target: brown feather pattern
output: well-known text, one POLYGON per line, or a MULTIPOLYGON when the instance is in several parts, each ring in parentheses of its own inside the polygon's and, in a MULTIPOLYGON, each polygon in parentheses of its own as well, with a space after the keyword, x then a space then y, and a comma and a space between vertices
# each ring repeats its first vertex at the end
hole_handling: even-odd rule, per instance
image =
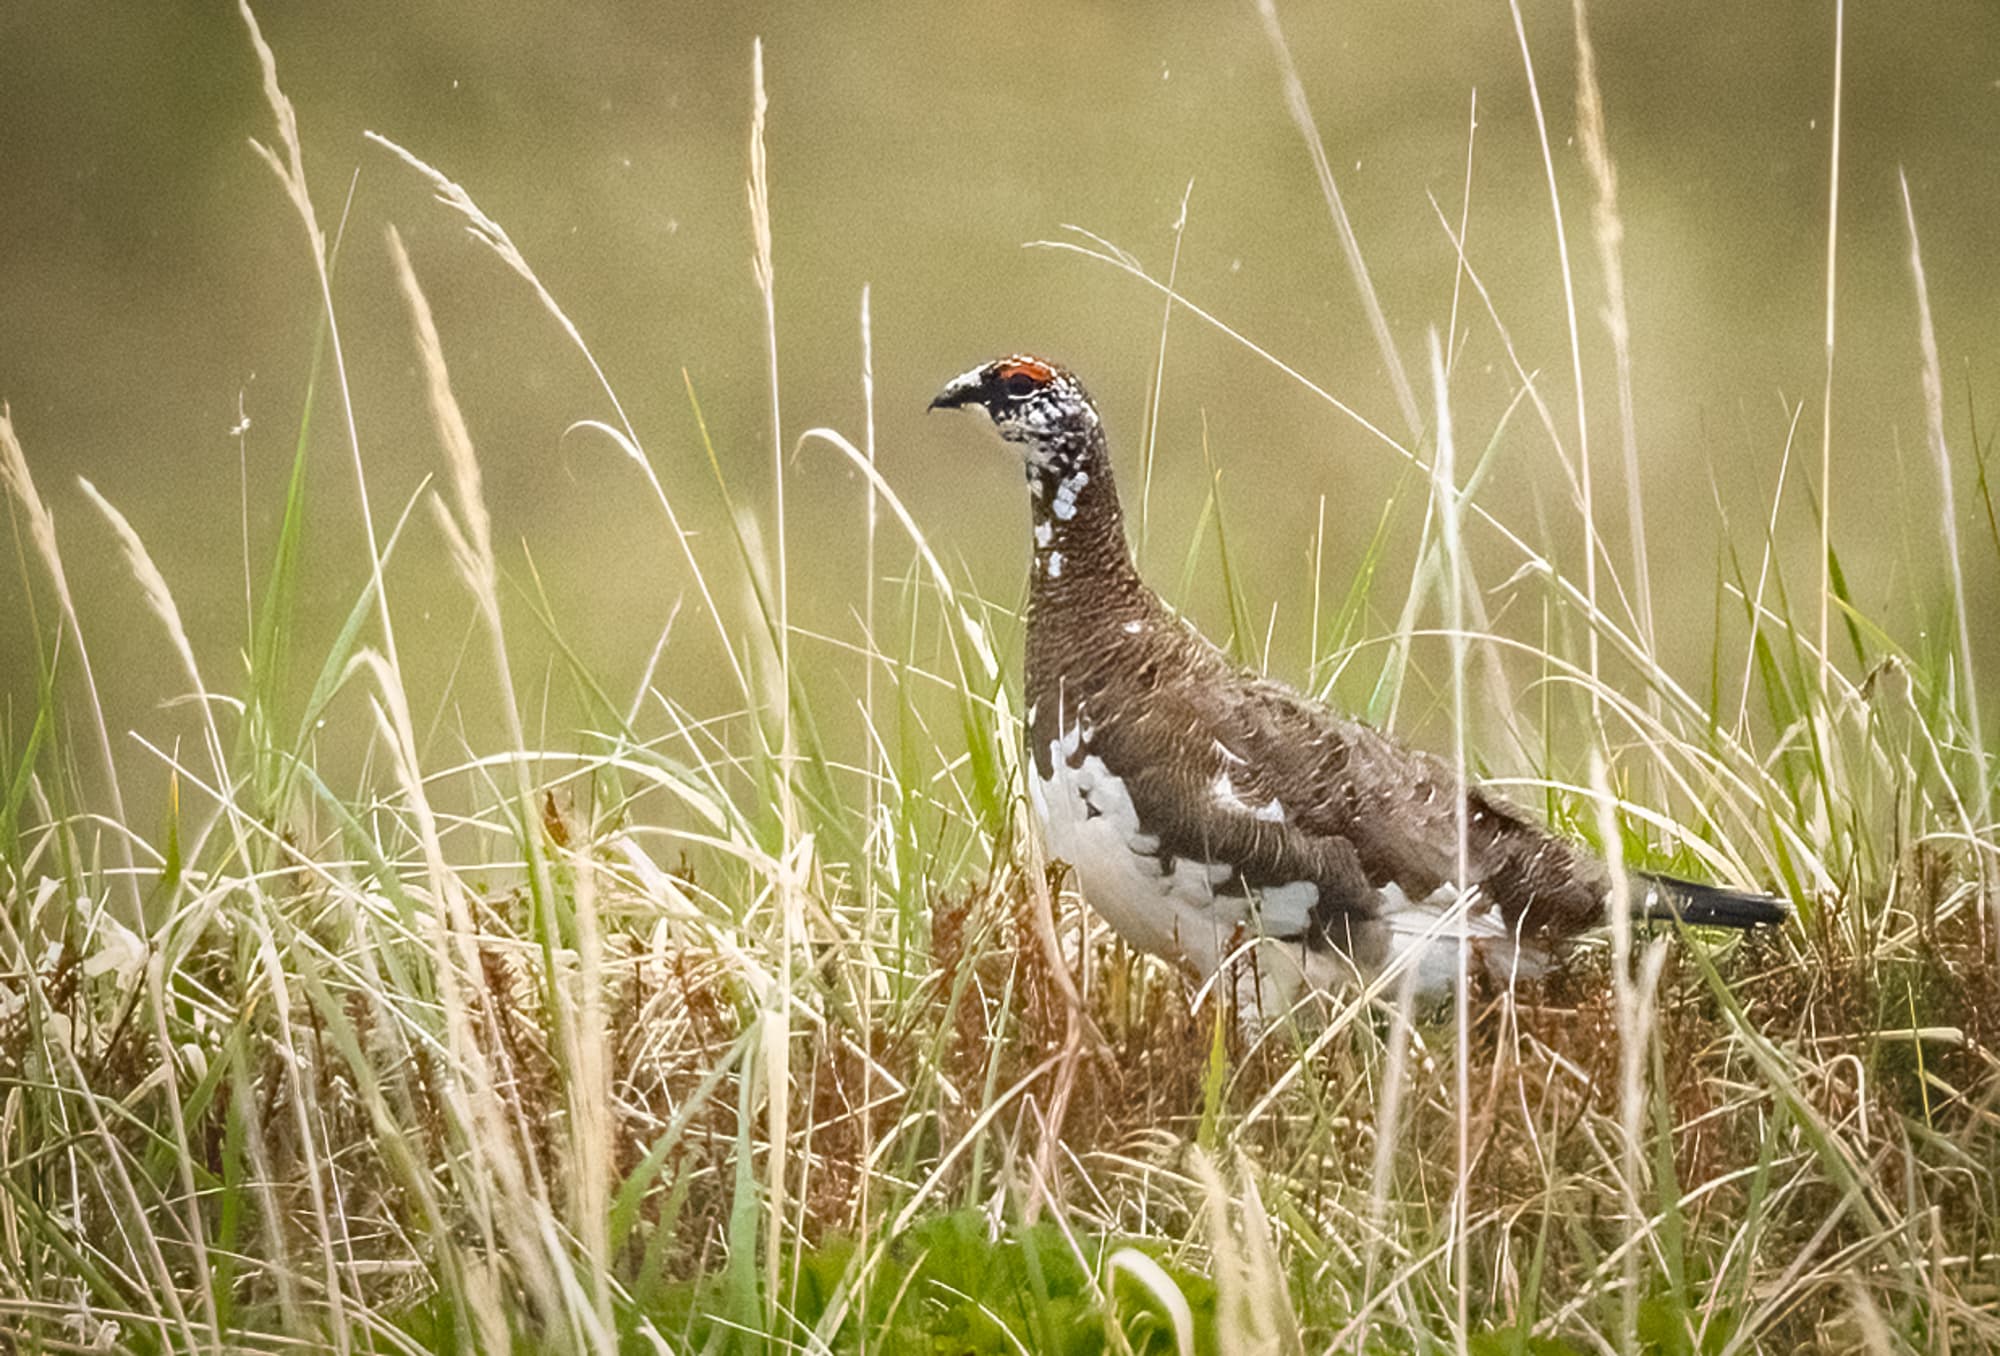
MULTIPOLYGON (((1023 445, 1036 538, 1027 632, 1028 743, 1036 776, 1047 783, 1057 757, 1098 759, 1123 786, 1166 875, 1182 859, 1230 867, 1214 894, 1243 896, 1306 881, 1319 890, 1302 935, 1287 936, 1311 949, 1339 948, 1364 965, 1379 965, 1384 939, 1374 923, 1387 900, 1422 900, 1458 878, 1457 778, 1448 765, 1238 666, 1169 610, 1140 578, 1131 560, 1103 428, 1079 382, 1054 364, 1040 364, 1051 378, 1025 392, 1017 357, 1008 388, 999 362, 960 377, 934 403, 985 407, 1006 439, 1023 445)), ((1475 784, 1466 791, 1467 883, 1479 889, 1478 909, 1496 910, 1513 936, 1536 943, 1559 939, 1603 923, 1611 882, 1604 864, 1475 784)), ((1784 916, 1776 900, 1649 877, 1660 913, 1685 909, 1692 922, 1770 922, 1784 916)))

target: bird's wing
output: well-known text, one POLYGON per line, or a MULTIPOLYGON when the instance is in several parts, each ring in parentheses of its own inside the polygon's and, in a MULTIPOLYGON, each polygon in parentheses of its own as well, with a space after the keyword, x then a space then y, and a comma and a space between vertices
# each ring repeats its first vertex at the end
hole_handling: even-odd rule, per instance
MULTIPOLYGON (((1124 778, 1136 811, 1165 854, 1231 865, 1241 887, 1263 891, 1306 879, 1320 887, 1304 931, 1337 932, 1345 921, 1455 894, 1459 868, 1456 778, 1444 762, 1339 716, 1278 683, 1241 676, 1233 682, 1186 683, 1099 727, 1097 750, 1111 770, 1124 778)), ((1509 929, 1569 934, 1601 922, 1607 882, 1601 864, 1475 785, 1465 797, 1469 877, 1509 929)))
POLYGON ((1163 870, 1180 860, 1229 867, 1229 873, 1214 886, 1216 895, 1256 895, 1264 899, 1263 925, 1270 934, 1286 938, 1316 933, 1338 936, 1351 922, 1377 917, 1383 899, 1346 827, 1344 765, 1350 753, 1345 731, 1331 720, 1307 730, 1283 728, 1269 710, 1236 701, 1215 685, 1189 683, 1150 694, 1145 702, 1093 723, 1090 750, 1122 782, 1146 834, 1157 839, 1163 870))

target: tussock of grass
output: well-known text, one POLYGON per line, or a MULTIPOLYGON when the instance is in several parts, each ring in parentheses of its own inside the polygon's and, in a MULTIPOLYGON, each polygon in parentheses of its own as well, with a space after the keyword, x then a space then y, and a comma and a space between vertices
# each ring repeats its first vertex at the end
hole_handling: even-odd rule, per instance
MULTIPOLYGON (((783 519, 697 539, 613 392, 572 431, 606 439, 645 476, 736 689, 727 709, 692 710, 646 674, 590 674, 573 660, 550 599, 508 597, 469 436, 414 262, 390 236, 441 449, 444 492, 423 496, 476 611, 505 737, 451 760, 419 739, 382 567, 404 528, 363 520, 371 571, 333 637, 293 627, 306 483, 295 470, 237 697, 208 686, 224 665, 190 645, 168 581, 119 511, 86 485, 200 704, 200 748, 124 747, 173 770, 171 801, 129 812, 61 560, 83 524, 57 532, 10 419, 0 413, 0 471, 40 618, 41 702, 0 737, 0 1344, 10 1349, 1259 1352, 1962 1351, 2000 1348, 2000 978, 1992 885, 2000 859, 1961 602, 1956 647, 1915 651, 1851 604, 1830 548, 1824 587, 1784 578, 1770 517, 1727 546, 1717 584, 1717 642, 1746 652, 1740 683, 1663 664, 1655 650, 1635 496, 1629 580, 1590 525, 1583 582, 1479 502, 1480 477, 1503 438, 1543 436, 1592 517, 1589 470, 1506 341, 1532 429, 1452 430, 1449 349, 1434 345, 1432 443, 1373 433, 1430 485, 1422 505, 1391 503, 1316 651, 1315 681, 1391 717, 1444 651, 1460 742, 1474 688, 1510 714, 1512 788, 1627 863, 1773 881, 1798 907, 1798 925, 1775 937, 1667 939, 1624 930, 1545 981, 1463 989, 1457 1012, 1413 1011, 1395 978, 1253 1035, 1178 977, 1108 941, 1027 831, 1006 667, 1019 620, 963 590, 876 466, 873 429, 783 435, 772 378, 774 489, 793 454, 840 454, 862 473, 869 526, 866 599, 836 618, 805 616, 787 590, 783 519), (512 655, 523 600, 598 718, 569 739, 530 741, 512 655), (1416 515, 1423 547, 1401 598, 1377 569, 1391 520, 1416 515), (357 785, 328 785, 312 752, 336 739, 371 751, 357 785), (310 654, 318 681, 294 709, 278 671, 310 654), (1585 730, 1584 771, 1549 754, 1558 723, 1585 730)), ((275 60, 249 22, 278 136, 264 154, 301 219, 324 301, 324 377, 350 406, 327 251, 275 60)), ((602 379, 603 368, 507 234, 448 176, 376 138, 544 308, 602 379)), ((1615 183, 1600 108, 1588 131, 1603 269, 1617 275, 1615 183)), ((1232 341, 1251 341, 1087 232, 1061 246, 1123 271, 1232 341)), ((775 317, 760 75, 752 153, 760 299, 775 317)), ((1259 587, 1230 566, 1232 612, 1249 655, 1259 587)), ((1339 195, 1294 76, 1291 101, 1336 214, 1339 195)), ((1219 494, 1191 551, 1229 549, 1219 494)), ((341 431, 367 511, 367 451, 351 418, 341 431)), ((1935 398, 1930 442, 1948 486, 1955 468, 1935 398)), ((1953 575, 1997 564, 1950 536, 1953 575)), ((1272 374, 1353 412, 1269 354, 1272 374)), ((1457 267, 1506 336, 1471 257, 1457 267)), ((864 297, 861 389, 873 401, 864 297)))

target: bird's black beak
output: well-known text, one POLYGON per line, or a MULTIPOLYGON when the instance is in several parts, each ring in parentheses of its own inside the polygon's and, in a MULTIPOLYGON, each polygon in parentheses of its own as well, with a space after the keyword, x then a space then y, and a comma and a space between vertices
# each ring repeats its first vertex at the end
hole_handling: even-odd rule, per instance
POLYGON ((970 404, 981 404, 985 386, 985 370, 979 367, 960 375, 944 386, 929 404, 929 410, 961 408, 970 404))

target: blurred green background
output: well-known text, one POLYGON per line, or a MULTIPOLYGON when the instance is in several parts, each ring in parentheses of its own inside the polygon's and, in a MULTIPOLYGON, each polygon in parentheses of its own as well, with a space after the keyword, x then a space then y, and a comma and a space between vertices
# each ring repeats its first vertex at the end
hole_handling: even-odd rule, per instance
MULTIPOLYGON (((682 375, 692 382, 739 502, 768 503, 770 414, 745 196, 752 38, 765 40, 785 442, 820 423, 861 438, 859 296, 872 286, 880 461, 937 546, 994 599, 1019 598, 1027 548, 1018 472, 983 432, 923 411, 941 381, 994 353, 1028 347, 1076 366, 1104 406, 1130 494, 1162 315, 1156 294, 1105 266, 1023 245, 1079 223, 1165 270, 1189 181, 1182 290, 1388 430, 1402 426, 1254 5, 1145 3, 1048 6, 370 3, 261 5, 258 13, 299 116, 320 219, 346 223, 335 288, 377 523, 388 523, 440 461, 383 235, 395 223, 428 290, 482 460, 504 562, 517 581, 535 575, 587 662, 613 685, 632 684, 690 581, 638 476, 605 444, 563 429, 610 413, 583 363, 527 291, 363 131, 387 134, 460 181, 516 242, 584 331, 715 566, 734 561, 682 375)), ((228 4, 5 0, 0 29, 0 386, 58 526, 113 725, 163 739, 181 719, 161 704, 186 686, 76 477, 85 475, 130 516, 174 587, 213 688, 240 684, 247 572, 262 586, 302 410, 320 303, 301 228, 248 138, 273 136, 241 18, 228 4)), ((1797 405, 1793 476, 1818 466, 1834 6, 1706 4, 1598 5, 1591 15, 1624 214, 1639 436, 1662 636, 1693 684, 1707 673, 1724 531, 1758 550, 1797 405)), ((1848 16, 1832 499, 1835 534, 1861 595, 1913 645, 1947 618, 1936 470, 1925 447, 1916 315, 1896 174, 1908 172, 1935 311, 1976 625, 1990 674, 2000 581, 1974 479, 1973 428, 2000 424, 2000 9, 1983 3, 1851 7, 1848 16)), ((1479 96, 1467 248, 1522 357, 1572 442, 1575 426, 1559 260, 1521 51, 1504 4, 1378 2, 1279 11, 1394 335, 1429 407, 1424 335, 1451 315, 1455 258, 1427 195, 1459 216, 1472 92, 1479 96)), ((1312 538, 1325 501, 1327 585, 1337 599, 1404 467, 1392 451, 1184 312, 1167 351, 1148 562, 1169 593, 1219 630, 1219 592, 1203 570, 1176 589, 1214 455, 1254 615, 1277 606, 1272 667, 1295 678, 1304 664, 1312 538)), ((1529 0, 1525 21, 1550 127, 1578 287, 1602 525, 1625 561, 1615 390, 1576 128, 1572 8, 1529 0)), ((801 618, 851 638, 862 585, 862 486, 834 454, 812 447, 790 460, 791 543, 801 618)), ((327 383, 313 402, 311 588, 299 625, 310 664, 367 577, 340 408, 327 383)), ((421 701, 443 704, 471 616, 432 521, 417 514, 389 579, 421 701)), ((1509 423, 1482 501, 1578 567, 1566 482, 1535 420, 1509 423)), ((1484 449, 1517 385, 1492 324, 1467 288, 1453 397, 1464 457, 1484 449)), ((30 607, 53 635, 47 595, 10 564, 0 591, 0 676, 17 738, 34 689, 30 607)), ((682 617, 659 682, 694 705, 723 700, 698 625, 682 617)), ((1794 480, 1776 519, 1795 589, 1816 581, 1810 501, 1794 480)), ((1485 542, 1485 582, 1498 585, 1513 562, 1485 542)), ((1422 495, 1409 495, 1396 522, 1413 535, 1422 495)))

